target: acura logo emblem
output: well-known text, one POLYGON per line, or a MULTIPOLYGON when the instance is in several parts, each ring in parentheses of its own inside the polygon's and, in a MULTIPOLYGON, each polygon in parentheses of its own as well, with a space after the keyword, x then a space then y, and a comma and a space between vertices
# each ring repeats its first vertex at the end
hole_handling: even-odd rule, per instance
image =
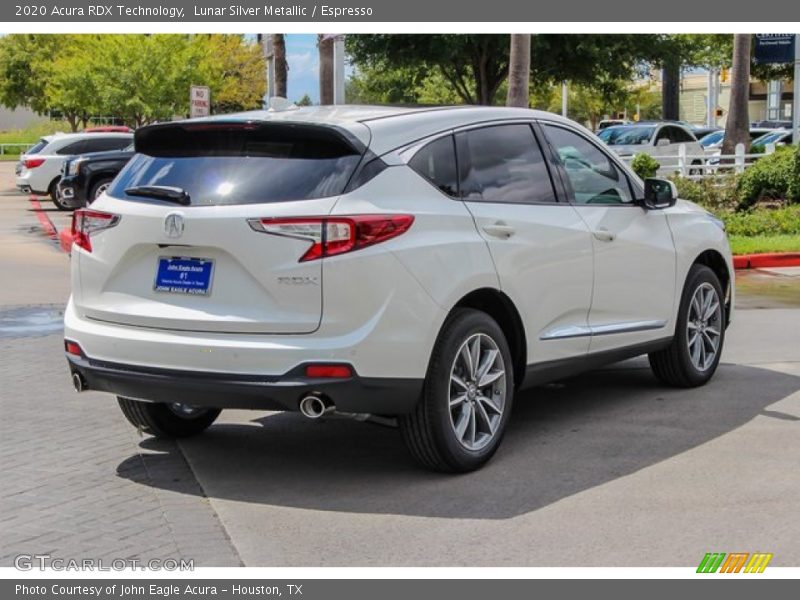
POLYGON ((183 233, 185 225, 183 216, 179 213, 170 213, 165 217, 164 224, 164 231, 168 238, 179 238, 183 233))

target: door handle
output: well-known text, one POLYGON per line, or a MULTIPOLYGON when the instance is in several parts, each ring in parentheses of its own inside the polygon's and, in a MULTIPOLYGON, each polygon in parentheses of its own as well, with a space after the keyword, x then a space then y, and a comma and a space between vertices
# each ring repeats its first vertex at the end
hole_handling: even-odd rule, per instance
POLYGON ((501 221, 499 221, 493 224, 484 226, 482 230, 490 236, 506 239, 511 237, 515 232, 514 228, 501 221))
POLYGON ((600 228, 600 229, 593 231, 593 234, 596 239, 600 241, 610 242, 615 240, 616 234, 604 228, 600 228))

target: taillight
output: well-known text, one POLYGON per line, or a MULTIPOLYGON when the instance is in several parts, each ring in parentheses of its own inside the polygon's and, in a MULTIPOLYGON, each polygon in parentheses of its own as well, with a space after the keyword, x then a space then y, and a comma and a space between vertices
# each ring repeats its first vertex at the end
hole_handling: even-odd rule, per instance
POLYGON ((114 226, 119 222, 121 216, 94 210, 84 209, 80 209, 73 212, 71 231, 73 243, 78 246, 89 252, 92 252, 91 239, 91 235, 114 226))
POLYGON ((46 160, 42 158, 28 158, 24 160, 24 167, 28 169, 32 169, 42 165, 46 160))
POLYGON ((311 217, 250 219, 249 224, 255 231, 311 241, 311 245, 299 260, 301 262, 337 255, 356 250, 392 239, 407 231, 413 223, 414 219, 413 215, 353 215, 344 217, 311 217))

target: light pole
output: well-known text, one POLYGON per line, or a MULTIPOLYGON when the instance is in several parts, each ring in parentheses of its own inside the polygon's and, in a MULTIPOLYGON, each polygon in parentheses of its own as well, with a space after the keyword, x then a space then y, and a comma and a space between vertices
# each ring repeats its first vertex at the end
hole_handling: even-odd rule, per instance
POLYGON ((795 144, 800 143, 800 34, 795 34, 794 43, 794 69, 793 92, 793 106, 792 110, 793 128, 793 141, 795 144))

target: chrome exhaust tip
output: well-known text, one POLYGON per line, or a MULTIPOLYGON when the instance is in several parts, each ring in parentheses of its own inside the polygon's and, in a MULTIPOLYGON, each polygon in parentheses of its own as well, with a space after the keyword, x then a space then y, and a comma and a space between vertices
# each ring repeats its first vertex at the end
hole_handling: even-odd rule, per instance
POLYGON ((329 413, 335 412, 335 406, 330 402, 318 396, 312 395, 304 396, 300 401, 299 408, 302 415, 310 419, 318 419, 329 413))
POLYGON ((71 378, 74 389, 77 392, 82 392, 89 388, 85 380, 79 372, 73 372, 71 378))

